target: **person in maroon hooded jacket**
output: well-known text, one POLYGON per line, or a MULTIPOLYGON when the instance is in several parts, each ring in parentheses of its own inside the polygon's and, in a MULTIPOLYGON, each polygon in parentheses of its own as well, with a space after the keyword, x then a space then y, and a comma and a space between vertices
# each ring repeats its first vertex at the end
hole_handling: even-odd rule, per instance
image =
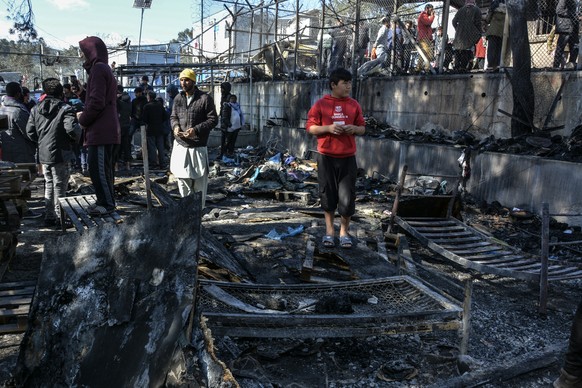
POLYGON ((111 213, 115 210, 113 152, 114 145, 120 144, 120 130, 116 103, 117 93, 117 82, 108 63, 108 54, 106 46, 100 38, 92 36, 79 41, 80 55, 84 61, 83 65, 89 76, 87 84, 84 110, 78 113, 79 124, 84 128, 84 144, 88 149, 88 169, 97 199, 95 204, 88 210, 89 214, 97 216, 111 213))
POLYGON ((349 232, 349 228, 351 217, 355 212, 355 189, 357 173, 355 136, 365 134, 365 122, 361 108, 358 102, 350 97, 352 75, 348 70, 340 68, 332 71, 329 77, 329 85, 332 93, 316 101, 308 113, 306 128, 308 133, 317 137, 317 145, 318 157, 317 161, 319 190, 321 206, 324 211, 326 226, 326 232, 322 241, 324 247, 335 247, 334 217, 336 208, 341 218, 340 225, 339 241, 342 248, 351 248, 352 242, 349 232))

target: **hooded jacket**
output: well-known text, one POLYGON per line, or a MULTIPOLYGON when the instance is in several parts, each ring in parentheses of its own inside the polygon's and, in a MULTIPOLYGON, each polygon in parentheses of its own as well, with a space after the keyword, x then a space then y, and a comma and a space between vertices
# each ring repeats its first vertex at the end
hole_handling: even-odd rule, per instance
POLYGON ((132 103, 131 98, 128 93, 124 92, 117 98, 117 108, 119 121, 121 130, 129 131, 130 123, 131 125, 130 119, 132 107, 132 103))
POLYGON ((81 129, 77 121, 75 111, 73 107, 58 99, 52 96, 46 96, 40 103, 33 108, 26 129, 28 137, 34 142, 38 143, 39 157, 40 164, 52 165, 70 161, 74 156, 72 145, 79 137, 81 133, 81 129))
POLYGON ((179 144, 185 147, 203 147, 207 146, 210 131, 217 125, 218 119, 213 99, 207 94, 195 88, 194 95, 189 105, 188 100, 185 92, 183 91, 175 98, 170 119, 171 123, 171 128, 179 127, 179 131, 185 131, 193 127, 197 136, 197 140, 174 137, 179 144))
POLYGON ((142 119, 144 124, 146 125, 146 132, 147 136, 163 136, 165 131, 164 126, 165 122, 168 120, 169 116, 165 108, 160 102, 154 100, 149 102, 144 106, 142 119))
POLYGON ((120 130, 116 103, 117 95, 117 82, 108 63, 107 47, 99 37, 88 37, 79 42, 79 46, 86 59, 83 65, 89 76, 86 91, 85 106, 82 114, 79 118, 79 122, 85 129, 84 146, 116 144, 120 144, 120 130))
POLYGON ((482 20, 481 10, 474 4, 474 0, 466 0, 465 5, 458 10, 453 19, 452 23, 455 29, 455 38, 453 44, 455 49, 460 50, 467 50, 472 49, 481 37, 482 32, 481 28, 482 20))
POLYGON ((29 140, 26 134, 26 128, 29 117, 29 113, 25 106, 13 97, 5 96, 0 110, 0 114, 4 114, 8 116, 8 129, 0 131, 0 143, 2 147, 2 160, 11 161, 15 163, 35 163, 35 148, 34 143, 29 140))

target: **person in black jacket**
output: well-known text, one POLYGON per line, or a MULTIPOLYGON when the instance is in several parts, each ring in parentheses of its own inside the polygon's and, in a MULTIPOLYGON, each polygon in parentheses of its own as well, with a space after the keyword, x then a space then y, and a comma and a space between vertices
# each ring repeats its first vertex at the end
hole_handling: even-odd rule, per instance
POLYGON ((137 86, 134 90, 135 97, 132 101, 131 118, 130 139, 133 139, 135 132, 140 130, 140 126, 143 125, 142 116, 143 108, 147 102, 147 99, 142 88, 137 86))
POLYGON ((196 75, 193 69, 184 69, 179 76, 182 91, 175 98, 170 118, 174 141, 170 163, 170 170, 176 179, 180 196, 185 197, 195 192, 202 192, 202 208, 204 208, 207 189, 209 166, 207 144, 211 130, 216 126, 218 120, 214 102, 211 96, 199 90, 196 86, 196 75))
POLYGON ((163 104, 156 100, 156 93, 150 90, 147 94, 148 103, 144 106, 143 111, 142 120, 146 126, 148 157, 149 164, 152 169, 166 169, 167 167, 165 152, 165 143, 164 139, 165 135, 165 122, 169 119, 168 114, 163 105, 163 104))
POLYGON ((579 51, 579 26, 580 22, 577 13, 577 9, 576 0, 559 0, 556 9, 556 27, 555 31, 559 36, 555 52, 553 67, 560 69, 565 47, 569 46, 569 59, 564 68, 572 70, 575 69, 579 51))
POLYGON ((66 196, 70 171, 69 163, 73 156, 73 144, 78 141, 81 134, 81 129, 77 120, 74 108, 63 101, 63 87, 57 78, 47 78, 42 83, 44 92, 47 96, 33 108, 26 127, 27 136, 34 142, 38 143, 39 160, 43 167, 45 183, 45 226, 51 226, 58 225, 60 229, 60 209, 58 199, 66 196))
POLYGON ((120 162, 124 162, 126 171, 130 169, 130 163, 132 159, 131 148, 131 139, 130 134, 132 105, 130 96, 124 89, 122 85, 118 85, 117 100, 117 108, 121 134, 121 143, 114 148, 114 160, 117 165, 117 170, 121 170, 120 162))
POLYGON ((223 157, 225 148, 226 147, 227 131, 230 121, 231 111, 229 103, 230 98, 231 94, 231 84, 228 82, 224 82, 220 84, 221 96, 219 112, 220 121, 221 137, 221 145, 219 154, 216 159, 220 161, 223 157))

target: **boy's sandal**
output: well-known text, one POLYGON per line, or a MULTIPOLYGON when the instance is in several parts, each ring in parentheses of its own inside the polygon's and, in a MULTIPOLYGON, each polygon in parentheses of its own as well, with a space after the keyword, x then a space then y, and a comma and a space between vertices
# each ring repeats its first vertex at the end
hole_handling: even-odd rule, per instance
POLYGON ((349 235, 347 236, 341 236, 339 237, 340 245, 341 248, 348 249, 352 248, 352 241, 350 236, 349 235))
POLYGON ((334 236, 328 235, 324 235, 322 239, 322 243, 324 247, 331 248, 335 247, 334 236))

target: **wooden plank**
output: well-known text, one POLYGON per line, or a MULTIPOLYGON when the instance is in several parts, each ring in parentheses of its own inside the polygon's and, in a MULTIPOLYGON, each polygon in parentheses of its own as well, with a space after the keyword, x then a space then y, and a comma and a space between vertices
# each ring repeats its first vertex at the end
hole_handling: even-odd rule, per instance
MULTIPOLYGON (((70 204, 67 197, 61 198, 59 200, 61 211, 61 219, 64 220, 65 214, 73 224, 76 230, 80 232, 84 230, 84 225, 80 222, 77 214, 70 204)), ((64 224, 63 227, 64 229, 64 224)))
POLYGON ((76 200, 79 206, 78 210, 76 209, 83 220, 86 226, 90 228, 95 224, 102 225, 106 222, 100 217, 93 217, 87 214, 87 209, 94 204, 97 198, 93 195, 90 196, 82 196, 74 197, 76 200))
POLYGON ((161 185, 156 182, 152 181, 151 184, 151 189, 152 193, 162 207, 166 207, 170 206, 176 202, 173 198, 161 185))
POLYGON ((20 224, 21 220, 20 215, 13 201, 2 201, 3 206, 6 212, 7 221, 7 225, 10 230, 15 230, 20 228, 20 224))
POLYGON ((12 306, 17 305, 30 304, 31 300, 31 296, 15 295, 14 296, 10 296, 0 297, 0 307, 3 306, 12 306))
POLYGON ((8 282, 0 283, 0 290, 6 290, 20 288, 28 287, 32 286, 36 286, 36 281, 23 281, 19 282, 8 282))
POLYGON ((14 309, 0 309, 0 321, 2 321, 15 316, 18 315, 28 315, 30 308, 30 304, 24 304, 14 309))
POLYGON ((69 204, 74 211, 81 222, 84 225, 83 230, 87 227, 87 228, 91 227, 95 224, 99 224, 96 222, 91 220, 91 219, 86 212, 85 209, 87 206, 84 202, 80 202, 80 198, 76 197, 72 197, 68 200, 69 204))
POLYGON ((35 287, 33 286, 29 286, 31 287, 20 288, 22 289, 2 290, 0 292, 0 297, 12 296, 19 295, 27 295, 32 296, 34 293, 35 287))

